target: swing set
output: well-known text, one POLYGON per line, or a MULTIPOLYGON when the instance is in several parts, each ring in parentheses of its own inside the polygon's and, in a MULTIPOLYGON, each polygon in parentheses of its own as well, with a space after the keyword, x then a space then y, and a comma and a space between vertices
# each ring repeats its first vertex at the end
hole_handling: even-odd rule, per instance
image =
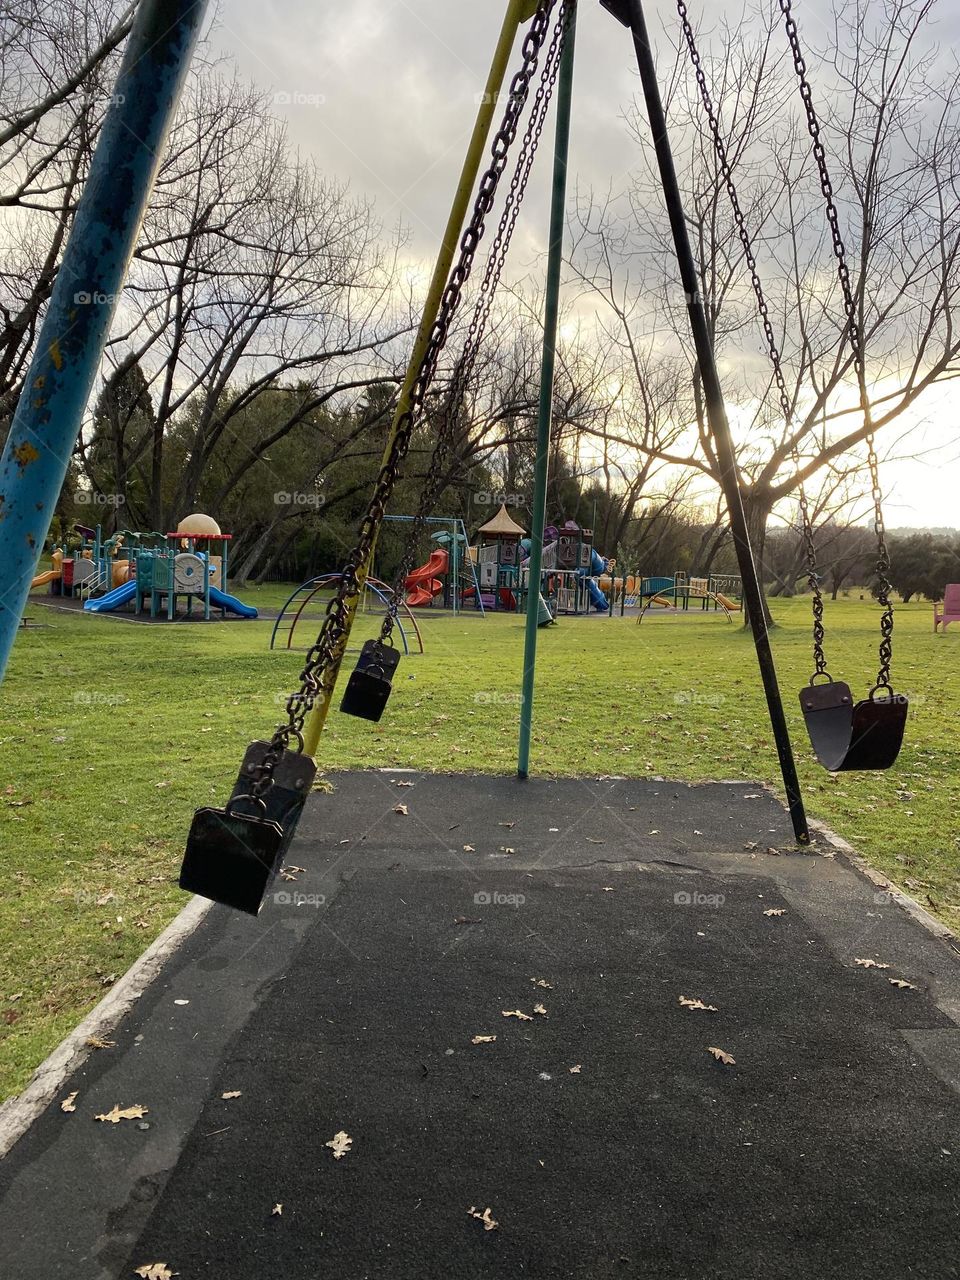
MULTIPOLYGON (((256 916, 292 840, 317 771, 316 755, 388 506, 431 390, 500 191, 506 189, 462 348, 430 421, 436 435, 433 453, 392 591, 377 583, 386 607, 380 634, 364 644, 339 706, 341 712, 378 722, 385 710, 400 655, 394 641, 405 580, 412 569, 420 535, 448 481, 466 412, 465 400, 553 97, 558 100, 529 580, 540 577, 557 335, 578 0, 510 0, 371 498, 354 547, 330 582, 331 596, 282 723, 270 738, 250 744, 226 807, 198 809, 189 834, 180 879, 181 887, 256 916), (514 45, 520 32, 520 64, 503 93, 514 45)), ((108 117, 38 344, 29 385, 49 388, 45 397, 22 396, 0 466, 0 494, 7 503, 0 529, 0 551, 44 510, 36 495, 56 498, 85 401, 77 401, 85 378, 87 396, 102 350, 109 313, 92 325, 87 315, 58 330, 70 313, 67 293, 96 272, 99 290, 122 279, 203 9, 188 0, 144 0, 138 12, 108 117), (114 192, 129 189, 129 202, 118 207, 114 192), (74 377, 63 380, 64 346, 74 377), (42 437, 47 449, 38 453, 32 442, 42 437)), ((881 608, 878 678, 865 699, 855 702, 848 684, 831 676, 825 656, 823 611, 809 506, 802 486, 799 497, 813 608, 813 674, 798 699, 816 757, 830 771, 888 768, 901 750, 908 708, 891 684, 893 609, 867 376, 864 331, 791 0, 779 0, 818 173, 844 303, 846 340, 858 383, 874 502, 877 593, 881 608)), ((746 526, 740 477, 668 135, 642 0, 599 0, 631 32, 688 314, 707 415, 791 819, 798 844, 810 838, 765 618, 764 600, 746 526)), ((788 437, 795 421, 781 354, 734 179, 720 122, 684 0, 677 0, 678 13, 756 300, 788 437)), ((537 595, 528 593, 518 776, 528 772, 538 631, 537 595)), ((0 605, 0 670, 9 652, 12 590, 0 605)), ((19 544, 15 564, 31 578, 39 550, 27 561, 19 544)), ((799 437, 794 435, 793 456, 799 466, 799 437)))

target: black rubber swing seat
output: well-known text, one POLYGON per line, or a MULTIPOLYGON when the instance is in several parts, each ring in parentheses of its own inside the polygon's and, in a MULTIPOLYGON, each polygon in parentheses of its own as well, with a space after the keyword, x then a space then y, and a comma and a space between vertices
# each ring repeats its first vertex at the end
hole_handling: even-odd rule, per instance
POLYGON ((887 687, 873 689, 867 698, 855 703, 849 685, 831 679, 828 683, 807 685, 800 693, 799 700, 810 740, 819 761, 829 772, 887 769, 895 763, 902 745, 909 707, 908 699, 887 687), (875 696, 882 691, 889 695, 882 698, 875 696))
POLYGON ((254 778, 271 747, 267 741, 257 741, 249 745, 233 792, 225 809, 203 808, 195 812, 180 873, 180 888, 256 917, 286 855, 317 772, 316 762, 307 755, 285 750, 273 769, 273 783, 259 799, 250 794, 254 778))

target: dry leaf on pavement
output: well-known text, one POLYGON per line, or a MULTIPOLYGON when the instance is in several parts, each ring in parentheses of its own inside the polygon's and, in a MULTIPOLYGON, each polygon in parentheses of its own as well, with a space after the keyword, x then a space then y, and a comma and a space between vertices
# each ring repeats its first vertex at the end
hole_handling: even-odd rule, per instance
POLYGON ((547 1010, 541 1003, 537 1003, 534 1007, 534 1014, 546 1017, 547 1015, 547 1010))
POLYGON ((525 1021, 532 1021, 533 1019, 531 1015, 525 1013, 518 1009, 510 1011, 506 1010, 502 1011, 502 1016, 506 1018, 512 1017, 525 1021))
POLYGON ((530 981, 535 985, 541 988, 553 990, 552 984, 550 984, 545 980, 541 978, 531 978, 530 981))
POLYGON ((492 1212, 489 1207, 485 1208, 482 1213, 473 1205, 467 1211, 469 1215, 483 1222, 486 1231, 495 1230, 499 1224, 492 1216, 492 1212))
POLYGON ((718 1012, 717 1007, 706 1004, 701 999, 697 998, 691 999, 684 996, 679 996, 679 1005, 692 1011, 705 1011, 718 1012))
POLYGON ((732 1056, 721 1049, 716 1047, 708 1047, 706 1051, 712 1055, 720 1063, 724 1065, 735 1065, 735 1060, 732 1056))
POLYGON ((76 1111, 75 1101, 78 1096, 78 1090, 68 1095, 61 1103, 61 1110, 64 1112, 71 1113, 76 1111))
POLYGON ((779 917, 786 914, 786 909, 780 908, 769 908, 762 913, 766 917, 779 917))
POLYGON ((914 990, 918 990, 914 985, 905 980, 896 978, 888 979, 889 983, 900 989, 914 990))
POLYGON ((325 1146, 333 1150, 334 1159, 339 1160, 351 1150, 353 1140, 345 1131, 341 1131, 336 1134, 332 1140, 328 1141, 325 1146))
POLYGON ((98 1121, 116 1124, 123 1120, 128 1119, 132 1120, 141 1118, 148 1113, 148 1109, 138 1104, 122 1109, 116 1103, 110 1112, 98 1115, 94 1118, 98 1121))
POLYGON ((869 958, 854 958, 855 965, 866 968, 889 969, 889 964, 878 962, 869 958))
POLYGON ((407 805, 399 803, 393 807, 393 812, 400 815, 408 815, 409 810, 407 805))
POLYGON ((278 1217, 282 1215, 283 1207, 283 1203, 276 1203, 271 1211, 271 1216, 278 1216, 278 1217))
POLYGON ((155 1262, 136 1269, 134 1273, 142 1278, 142 1280, 172 1280, 172 1277, 181 1274, 170 1270, 165 1262, 155 1262))
POLYGON ((242 1096, 242 1091, 229 1091, 221 1093, 221 1098, 224 1100, 230 1100, 242 1096))
POLYGON ((470 1042, 475 1045, 495 1042, 497 1039, 497 1035, 475 1035, 470 1042))
POLYGON ((582 1064, 577 1064, 569 1068, 569 1073, 574 1074, 580 1074, 582 1070, 582 1064))

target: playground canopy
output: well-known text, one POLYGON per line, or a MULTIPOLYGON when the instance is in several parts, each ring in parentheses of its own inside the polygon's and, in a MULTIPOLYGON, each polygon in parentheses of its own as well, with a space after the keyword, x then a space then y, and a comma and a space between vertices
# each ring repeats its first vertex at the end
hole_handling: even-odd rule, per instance
POLYGON ((515 522, 507 511, 505 505, 501 505, 499 511, 484 525, 478 530, 479 534, 493 536, 516 536, 521 537, 525 535, 526 530, 515 522))

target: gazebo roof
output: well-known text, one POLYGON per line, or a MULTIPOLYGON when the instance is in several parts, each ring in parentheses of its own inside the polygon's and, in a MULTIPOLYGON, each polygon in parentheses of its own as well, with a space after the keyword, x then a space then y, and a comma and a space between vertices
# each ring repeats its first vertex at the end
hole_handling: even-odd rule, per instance
POLYGON ((521 537, 527 532, 511 518, 506 509, 506 505, 502 505, 494 517, 479 529, 479 533, 496 536, 514 536, 521 537))

